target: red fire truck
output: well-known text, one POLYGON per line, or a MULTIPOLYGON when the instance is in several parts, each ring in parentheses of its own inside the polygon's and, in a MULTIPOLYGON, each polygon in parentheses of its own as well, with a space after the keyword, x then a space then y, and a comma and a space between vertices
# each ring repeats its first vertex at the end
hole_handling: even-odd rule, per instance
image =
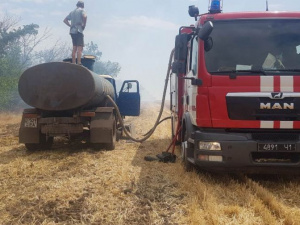
POLYGON ((203 169, 229 171, 238 171, 275 173, 300 171, 300 142, 299 138, 300 128, 300 12, 262 12, 222 13, 222 6, 220 0, 212 0, 209 13, 200 15, 197 7, 189 6, 189 14, 198 22, 193 26, 181 27, 175 42, 175 52, 172 65, 171 88, 172 133, 181 144, 182 156, 186 170, 191 170, 194 164, 203 169), (179 135, 175 133, 180 130, 179 135))

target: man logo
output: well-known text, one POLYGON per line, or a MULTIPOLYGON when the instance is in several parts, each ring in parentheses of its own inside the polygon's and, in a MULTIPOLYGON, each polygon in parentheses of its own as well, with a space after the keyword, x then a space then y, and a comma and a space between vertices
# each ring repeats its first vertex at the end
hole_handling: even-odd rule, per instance
POLYGON ((271 94, 272 97, 270 98, 275 99, 282 99, 283 97, 283 93, 281 92, 273 92, 275 93, 271 93, 271 94))
POLYGON ((263 109, 268 109, 268 110, 272 109, 289 110, 287 109, 291 110, 294 110, 295 106, 294 108, 294 103, 260 103, 260 109, 265 110, 263 109))

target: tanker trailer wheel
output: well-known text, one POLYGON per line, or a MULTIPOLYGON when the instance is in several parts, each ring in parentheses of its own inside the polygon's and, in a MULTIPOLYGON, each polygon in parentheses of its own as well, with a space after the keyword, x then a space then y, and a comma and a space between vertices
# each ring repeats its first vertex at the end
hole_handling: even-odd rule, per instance
POLYGON ((187 158, 188 158, 188 148, 193 148, 193 146, 192 144, 188 142, 188 133, 186 128, 184 127, 183 133, 182 134, 183 140, 181 144, 181 157, 184 168, 186 172, 189 172, 193 170, 194 166, 187 158))
POLYGON ((112 131, 111 140, 110 140, 111 142, 106 144, 106 149, 109 150, 114 150, 115 148, 117 137, 117 132, 116 123, 116 119, 114 119, 112 131))
POLYGON ((25 143, 25 146, 28 151, 29 151, 46 150, 51 148, 53 144, 54 138, 55 137, 48 137, 48 139, 47 139, 45 134, 40 134, 39 141, 39 143, 25 143))

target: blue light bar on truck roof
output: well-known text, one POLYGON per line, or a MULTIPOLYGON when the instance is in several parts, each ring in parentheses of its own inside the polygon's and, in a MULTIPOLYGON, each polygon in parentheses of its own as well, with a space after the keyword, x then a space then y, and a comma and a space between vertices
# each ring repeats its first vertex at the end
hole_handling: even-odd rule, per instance
POLYGON ((209 0, 209 12, 212 13, 221 13, 222 9, 223 2, 221 1, 223 0, 209 0))

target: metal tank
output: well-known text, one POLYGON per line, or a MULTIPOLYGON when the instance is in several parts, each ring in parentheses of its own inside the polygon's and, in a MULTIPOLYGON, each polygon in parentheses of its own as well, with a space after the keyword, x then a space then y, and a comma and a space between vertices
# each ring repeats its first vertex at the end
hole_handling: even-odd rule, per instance
POLYGON ((61 111, 77 109, 79 108, 86 109, 105 106, 106 102, 106 95, 110 95, 114 99, 114 87, 109 81, 82 66, 65 62, 53 62, 36 65, 28 69, 20 76, 18 88, 20 96, 24 102, 31 106, 42 110, 51 111, 61 111))

